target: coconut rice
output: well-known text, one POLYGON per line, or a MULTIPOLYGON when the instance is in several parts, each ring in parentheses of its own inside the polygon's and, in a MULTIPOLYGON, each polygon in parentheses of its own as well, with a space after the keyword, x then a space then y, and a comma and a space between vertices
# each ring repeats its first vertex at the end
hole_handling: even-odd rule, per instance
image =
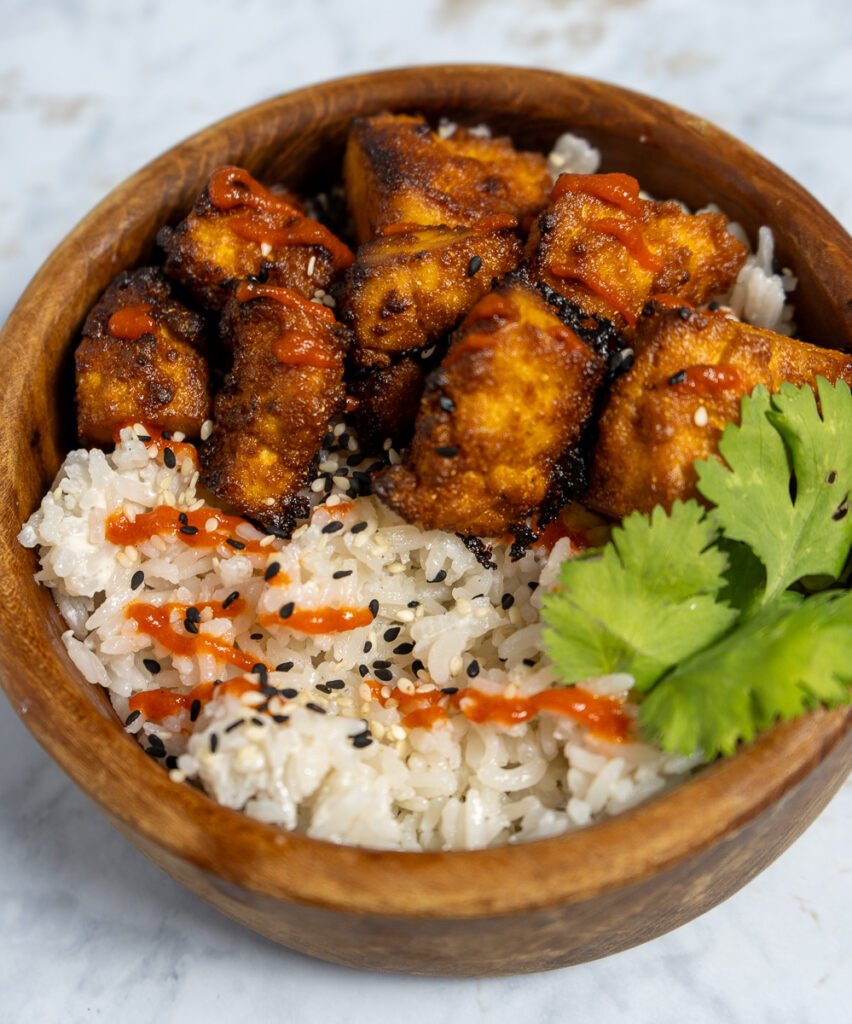
MULTIPOLYGON (((288 541, 242 522, 233 540, 208 547, 191 546, 179 531, 120 547, 105 538, 107 520, 120 510, 129 521, 163 506, 194 516, 213 504, 199 493, 191 447, 168 468, 144 424, 124 428, 114 452, 79 450, 69 453, 52 488, 18 535, 22 545, 39 549, 38 581, 51 588, 68 629, 62 636, 70 657, 87 681, 105 687, 120 719, 152 757, 164 763, 174 782, 198 785, 219 802, 259 820, 335 842, 404 850, 470 849, 553 836, 620 812, 683 778, 701 759, 669 756, 642 742, 607 743, 570 718, 544 713, 518 725, 477 724, 458 709, 427 727, 412 723, 409 709, 465 688, 526 698, 560 683, 541 648, 539 617, 542 594, 555 583, 560 563, 578 552, 568 537, 511 561, 507 545, 495 544, 492 567, 485 567, 456 535, 407 524, 369 492, 368 474, 377 457, 361 454, 354 433, 342 421, 333 427, 320 454, 316 477, 306 489, 313 510, 288 541), (225 662, 203 646, 196 654, 171 654, 126 614, 136 602, 194 608, 188 630, 239 650, 248 668, 225 662), (210 680, 222 681, 205 706, 182 706, 158 722, 130 709, 133 696, 160 688, 184 695, 210 680), (369 609, 368 621, 326 634, 301 630, 292 609, 369 609), (238 677, 248 679, 252 688, 227 686, 238 677)), ((757 251, 749 257, 732 291, 717 300, 747 321, 790 334, 792 275, 773 271, 771 230, 761 227, 757 251)), ((600 157, 584 140, 566 134, 549 157, 554 171, 594 172, 600 157)), ((633 679, 622 675, 585 681, 584 690, 625 700, 633 679)), ((379 461, 396 463, 401 456, 387 443, 379 461)), ((216 530, 213 515, 201 529, 216 530)))

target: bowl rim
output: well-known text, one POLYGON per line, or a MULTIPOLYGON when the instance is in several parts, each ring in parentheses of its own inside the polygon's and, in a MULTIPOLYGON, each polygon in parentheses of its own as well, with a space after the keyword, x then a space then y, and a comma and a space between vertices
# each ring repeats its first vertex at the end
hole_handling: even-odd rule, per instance
MULTIPOLYGON (((87 685, 64 653, 56 608, 41 642, 68 666, 64 679, 54 677, 61 703, 28 685, 21 668, 38 656, 38 649, 15 630, 15 611, 35 587, 44 608, 53 600, 32 580, 33 554, 22 580, 20 553, 8 551, 20 524, 9 511, 19 510, 13 490, 16 468, 7 449, 0 452, 0 472, 7 525, 7 544, 0 553, 0 621, 5 635, 0 652, 3 688, 16 711, 50 756, 122 829, 207 873, 214 885, 235 886, 263 897, 368 915, 446 919, 486 917, 589 900, 602 892, 637 883, 735 833, 790 791, 840 744, 849 742, 850 710, 816 711, 797 721, 777 726, 731 757, 721 760, 671 790, 609 820, 552 838, 476 851, 402 852, 344 846, 281 830, 224 807, 191 786, 176 785, 121 728, 117 717, 103 715, 84 692, 87 685)), ((535 88, 556 88, 643 106, 651 116, 664 116, 674 131, 700 137, 705 145, 724 145, 765 178, 781 183, 796 217, 810 220, 834 246, 828 256, 849 275, 852 259, 843 256, 845 231, 801 186, 741 142, 701 118, 619 86, 555 72, 488 64, 416 66, 342 77, 285 93, 231 114, 179 143, 116 186, 57 246, 28 285, 0 333, 4 353, 24 357, 29 339, 46 337, 53 326, 41 308, 46 280, 71 288, 80 271, 74 261, 112 259, 118 270, 132 262, 115 234, 128 216, 145 219, 145 212, 132 209, 132 197, 151 182, 165 180, 181 160, 210 169, 244 129, 268 117, 270 132, 308 104, 320 109, 328 98, 348 91, 394 89, 416 79, 421 90, 407 106, 423 104, 422 90, 464 81, 481 90, 484 105, 495 102, 482 84, 497 72, 520 74, 535 88), (424 87, 423 69, 434 72, 435 86, 424 87)), ((20 410, 20 383, 0 382, 0 411, 20 410)), ((162 210, 148 222, 162 224, 162 210)))

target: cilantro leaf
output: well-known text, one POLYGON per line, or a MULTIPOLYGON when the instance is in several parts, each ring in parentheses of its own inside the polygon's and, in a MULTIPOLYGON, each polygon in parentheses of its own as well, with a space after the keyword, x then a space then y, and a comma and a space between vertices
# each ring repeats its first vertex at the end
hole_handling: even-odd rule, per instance
POLYGON ((728 539, 746 543, 765 566, 767 579, 763 602, 770 601, 803 577, 839 578, 852 545, 852 516, 847 515, 852 484, 852 399, 848 385, 841 381, 832 387, 824 378, 817 378, 819 408, 810 387, 782 386, 780 394, 770 396, 763 386, 743 400, 741 425, 728 424, 718 447, 727 465, 715 459, 696 463, 699 492, 716 506, 713 515, 728 539))
POLYGON ((728 635, 675 668, 640 705, 639 718, 646 738, 670 752, 689 754, 700 748, 707 760, 733 751, 739 741, 748 741, 779 719, 791 719, 820 704, 832 707, 852 700, 852 671, 847 654, 852 644, 852 593, 831 591, 804 598, 792 592, 784 594, 728 635))
POLYGON ((725 555, 713 545, 717 529, 696 502, 676 502, 669 516, 658 506, 649 517, 636 512, 625 519, 606 546, 585 557, 567 561, 561 567, 558 587, 544 597, 542 612, 544 647, 566 684, 618 671, 632 674, 638 689, 647 689, 671 667, 716 638, 729 627, 737 612, 717 600, 727 562, 725 555))

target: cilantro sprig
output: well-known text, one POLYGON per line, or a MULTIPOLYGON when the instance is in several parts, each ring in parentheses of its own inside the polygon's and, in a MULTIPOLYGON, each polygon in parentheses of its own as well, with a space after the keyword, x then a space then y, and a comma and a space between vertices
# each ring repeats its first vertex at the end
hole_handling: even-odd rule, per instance
POLYGON ((718 448, 723 458, 696 463, 699 491, 712 507, 707 511, 695 502, 676 502, 668 515, 658 506, 649 517, 634 513, 615 529, 609 545, 562 565, 557 587, 543 599, 543 643, 561 679, 568 684, 615 672, 631 673, 640 702, 639 718, 645 736, 665 750, 687 754, 700 749, 708 759, 728 752, 777 720, 794 718, 815 705, 835 706, 852 701, 852 675, 845 656, 852 643, 852 596, 838 587, 852 550, 852 515, 848 515, 852 481, 852 398, 848 385, 817 379, 817 401, 811 388, 786 385, 772 397, 762 386, 742 402, 741 423, 727 425, 718 448))

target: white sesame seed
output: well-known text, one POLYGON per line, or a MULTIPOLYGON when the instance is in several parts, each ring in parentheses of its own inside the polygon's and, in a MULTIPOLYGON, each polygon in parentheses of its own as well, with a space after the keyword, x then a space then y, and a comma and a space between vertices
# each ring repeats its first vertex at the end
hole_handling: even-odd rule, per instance
POLYGON ((274 542, 275 538, 273 534, 269 534, 264 537, 258 542, 260 547, 266 547, 271 546, 274 542))
POLYGON ((706 407, 702 405, 697 408, 693 417, 695 425, 699 427, 703 427, 707 425, 709 421, 708 413, 706 407))
POLYGON ((374 719, 369 722, 369 727, 375 739, 380 741, 385 737, 385 728, 382 723, 374 719))
POLYGON ((334 507, 338 505, 341 501, 341 497, 336 494, 331 494, 326 500, 325 505, 328 507, 334 507))
POLYGON ((368 537, 366 533, 358 533, 351 542, 352 548, 361 548, 365 546, 368 540, 368 537))
POLYGON ((213 421, 208 419, 204 421, 200 429, 200 437, 202 441, 206 441, 212 434, 214 427, 213 421))
POLYGON ((217 530, 218 526, 218 521, 215 517, 211 517, 206 520, 204 526, 205 532, 213 532, 217 530))
POLYGON ((178 443, 181 443, 185 441, 186 435, 181 431, 175 431, 172 436, 173 440, 178 443))
POLYGON ((159 551, 164 552, 167 550, 167 546, 165 542, 161 536, 156 535, 151 538, 152 545, 157 548, 159 551))
POLYGON ((323 299, 323 304, 328 307, 333 308, 336 306, 336 301, 330 294, 326 294, 323 299))
POLYGON ((460 615, 466 616, 471 614, 473 607, 470 601, 463 597, 462 597, 457 600, 455 608, 460 615))
POLYGON ((120 551, 115 555, 115 559, 118 563, 124 567, 129 567, 131 563, 124 552, 125 551, 120 551))
POLYGON ((347 477, 343 476, 335 476, 333 479, 333 484, 342 490, 346 490, 349 486, 349 481, 347 477))
POLYGON ((186 781, 186 775, 179 769, 176 768, 169 771, 169 779, 173 782, 178 783, 182 783, 186 781))
POLYGON ((264 499, 264 504, 268 507, 274 506, 275 502, 275 497, 268 497, 264 499))
POLYGON ((397 682, 396 685, 399 690, 409 696, 415 692, 415 685, 413 681, 405 677, 401 677, 397 682))
POLYGON ((247 691, 240 696, 241 703, 248 706, 258 706, 263 703, 265 699, 264 695, 257 691, 247 691))
POLYGON ((401 461, 401 457, 395 449, 392 448, 388 450, 388 460, 391 465, 398 465, 401 461))
POLYGON ((266 242, 260 242, 260 250, 263 257, 268 257, 272 251, 272 248, 270 244, 266 242))
POLYGON ((196 511, 204 507, 205 503, 203 499, 198 499, 190 505, 188 511, 196 511))
POLYGON ((407 735, 403 727, 395 723, 389 730, 390 735, 396 740, 404 740, 407 735))
POLYGON ((406 566, 400 562, 397 561, 390 564, 386 567, 386 571, 391 574, 397 574, 406 570, 406 566))
POLYGON ((324 488, 325 483, 323 479, 317 478, 311 483, 310 488, 312 492, 316 493, 320 493, 324 488))
POLYGON ((414 621, 414 614, 412 610, 406 608, 399 611, 396 616, 397 620, 401 622, 410 622, 414 621))
POLYGON ((370 701, 372 698, 372 691, 368 684, 362 682, 359 686, 358 694, 361 699, 365 701, 370 701))
POLYGON ((129 545, 124 548, 124 552, 126 555, 130 563, 133 564, 139 560, 139 554, 136 548, 129 545))
POLYGON ((449 668, 451 675, 455 676, 461 672, 463 667, 463 660, 460 655, 456 655, 451 659, 449 668))
POLYGON ((332 473, 339 468, 338 460, 329 458, 320 463, 318 467, 319 471, 325 473, 332 473))
POLYGON ((213 609, 208 606, 203 609, 200 614, 200 621, 207 622, 214 618, 214 614, 213 609))
POLYGON ((306 274, 309 278, 313 275, 316 263, 316 256, 312 254, 307 265, 306 274))
POLYGON ((341 423, 336 424, 333 430, 334 437, 338 437, 345 432, 346 428, 345 423, 341 422, 341 423))
POLYGON ((383 450, 387 451, 391 448, 393 443, 391 438, 386 438, 383 442, 383 450))

